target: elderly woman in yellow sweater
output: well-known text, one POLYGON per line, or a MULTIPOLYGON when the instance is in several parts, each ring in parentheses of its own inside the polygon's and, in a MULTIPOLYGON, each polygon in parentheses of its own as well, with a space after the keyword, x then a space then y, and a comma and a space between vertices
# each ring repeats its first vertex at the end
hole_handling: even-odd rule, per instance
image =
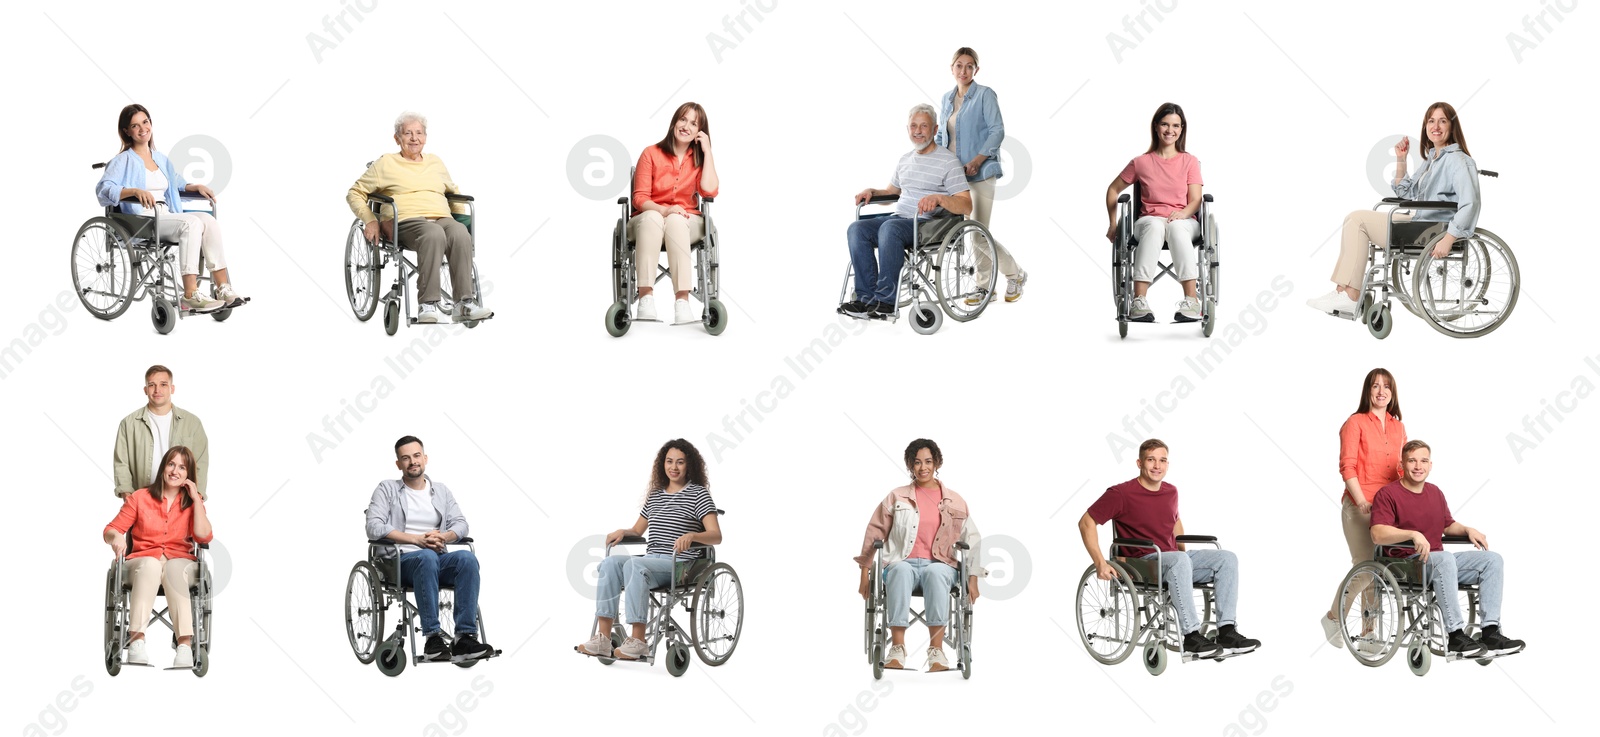
POLYGON ((427 118, 413 112, 402 113, 395 121, 394 138, 401 151, 379 157, 351 187, 346 199, 351 209, 365 225, 365 238, 374 243, 380 235, 379 217, 368 207, 368 194, 377 193, 393 198, 401 246, 417 252, 419 303, 418 323, 444 323, 445 316, 438 306, 442 295, 439 280, 442 261, 447 258, 451 265, 452 293, 457 296, 453 318, 457 322, 483 320, 493 316, 493 312, 462 295, 474 295, 472 276, 473 242, 467 228, 453 217, 455 213, 467 214, 466 206, 450 203, 444 195, 459 193, 442 160, 436 155, 422 153, 427 139, 427 118))

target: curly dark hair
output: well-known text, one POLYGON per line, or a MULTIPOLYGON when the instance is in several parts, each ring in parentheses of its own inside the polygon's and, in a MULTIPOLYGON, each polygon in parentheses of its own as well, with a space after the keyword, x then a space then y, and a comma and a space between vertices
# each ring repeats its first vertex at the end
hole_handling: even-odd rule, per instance
POLYGON ((919 451, 925 448, 929 450, 936 466, 942 466, 943 460, 941 451, 935 440, 920 438, 911 442, 907 447, 904 454, 905 465, 908 472, 912 470, 914 462, 919 451))
POLYGON ((679 438, 667 441, 659 450, 652 468, 649 491, 667 489, 668 483, 664 469, 666 457, 669 450, 676 449, 684 454, 686 462, 686 483, 696 484, 709 489, 709 482, 703 457, 689 441, 679 438))

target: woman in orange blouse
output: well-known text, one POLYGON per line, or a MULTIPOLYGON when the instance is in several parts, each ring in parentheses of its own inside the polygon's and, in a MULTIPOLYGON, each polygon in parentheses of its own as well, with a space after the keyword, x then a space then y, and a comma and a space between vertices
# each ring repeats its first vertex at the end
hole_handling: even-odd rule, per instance
POLYGON ((103 538, 119 558, 126 556, 127 574, 131 582, 131 621, 127 663, 148 664, 144 633, 158 589, 164 585, 169 609, 176 624, 178 643, 173 668, 193 667, 193 628, 189 589, 195 578, 196 563, 190 542, 206 543, 212 539, 212 528, 194 479, 194 457, 188 448, 174 445, 162 456, 160 478, 149 487, 127 495, 117 516, 104 530, 103 538), (126 534, 132 530, 132 550, 127 549, 126 534))
POLYGON ((635 320, 656 320, 652 291, 663 243, 667 249, 669 270, 675 290, 674 321, 678 323, 699 321, 699 316, 690 307, 688 300, 693 277, 689 245, 705 236, 705 225, 698 207, 698 197, 715 197, 719 183, 711 149, 708 121, 704 110, 698 103, 686 102, 677 108, 665 137, 641 153, 632 184, 633 215, 629 220, 629 239, 634 242, 638 276, 638 298, 635 320))
MULTIPOLYGON (((1373 547, 1370 530, 1372 498, 1381 487, 1399 478, 1401 451, 1407 440, 1398 399, 1396 383, 1391 373, 1384 368, 1375 368, 1366 375, 1363 392, 1357 411, 1348 418, 1340 429, 1340 471, 1345 487, 1341 507, 1342 526, 1354 565, 1372 559, 1373 547)), ((1344 646, 1337 613, 1338 599, 1336 594, 1334 606, 1321 621, 1329 642, 1338 648, 1344 646)))

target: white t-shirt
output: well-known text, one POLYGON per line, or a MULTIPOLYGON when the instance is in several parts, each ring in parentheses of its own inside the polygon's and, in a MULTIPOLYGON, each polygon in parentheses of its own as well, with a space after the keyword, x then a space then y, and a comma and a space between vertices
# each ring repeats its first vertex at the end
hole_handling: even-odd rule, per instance
POLYGON ((171 445, 171 426, 173 414, 170 408, 166 414, 156 414, 147 408, 146 415, 152 434, 152 454, 150 466, 152 470, 153 478, 146 481, 153 483, 162 476, 164 469, 159 467, 160 461, 171 445))
MULTIPOLYGON (((405 533, 419 535, 437 529, 441 521, 441 515, 433 505, 431 483, 425 479, 425 487, 421 490, 413 489, 407 485, 404 490, 405 498, 405 533)), ((401 544, 396 547, 403 553, 419 550, 418 546, 407 544, 401 544)))
MULTIPOLYGON (((163 172, 159 169, 145 171, 146 180, 144 189, 150 192, 157 201, 164 201, 169 183, 163 172)), ((164 214, 168 213, 166 206, 158 204, 157 208, 164 214)))

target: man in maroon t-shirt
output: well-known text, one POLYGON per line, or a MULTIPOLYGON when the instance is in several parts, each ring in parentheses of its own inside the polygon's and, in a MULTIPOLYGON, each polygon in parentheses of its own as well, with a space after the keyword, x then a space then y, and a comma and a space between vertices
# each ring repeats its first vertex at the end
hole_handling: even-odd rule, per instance
POLYGON ((1202 658, 1249 652, 1261 646, 1259 641, 1242 636, 1235 628, 1238 570, 1237 558, 1232 552, 1219 549, 1187 551, 1178 540, 1185 532, 1178 512, 1177 489, 1163 480, 1167 470, 1168 447, 1160 440, 1150 439, 1140 444, 1138 461, 1139 477, 1109 488, 1087 511, 1079 521, 1080 532, 1101 580, 1112 580, 1118 575, 1099 549, 1097 525, 1114 520, 1114 538, 1147 541, 1155 546, 1118 545, 1112 554, 1119 558, 1158 559, 1163 579, 1176 606, 1183 635, 1182 651, 1202 658), (1219 628, 1214 641, 1201 634, 1201 621, 1194 608, 1193 584, 1214 582, 1219 628))
POLYGON ((1453 519, 1441 489, 1426 481, 1431 471, 1431 449, 1423 440, 1412 440, 1402 448, 1402 478, 1381 488, 1372 500, 1371 535, 1375 546, 1409 543, 1409 547, 1383 549, 1382 554, 1388 557, 1418 557, 1424 563, 1449 633, 1447 652, 1467 657, 1510 654, 1524 649, 1525 642, 1504 637, 1499 628, 1503 580, 1503 561, 1499 554, 1488 550, 1484 534, 1453 519), (1464 632, 1464 617, 1455 592, 1461 584, 1478 584, 1483 629, 1481 640, 1474 640, 1464 632), (1443 535, 1466 536, 1477 550, 1453 553, 1443 550, 1443 535))

